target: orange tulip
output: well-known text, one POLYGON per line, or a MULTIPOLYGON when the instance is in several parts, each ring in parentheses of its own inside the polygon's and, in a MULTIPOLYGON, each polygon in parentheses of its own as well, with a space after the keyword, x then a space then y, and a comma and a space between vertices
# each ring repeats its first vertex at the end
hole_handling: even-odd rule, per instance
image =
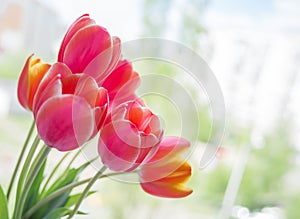
POLYGON ((32 106, 34 97, 36 93, 38 87, 40 83, 44 76, 51 66, 50 64, 44 63, 38 58, 33 58, 32 59, 33 55, 30 55, 27 60, 20 76, 18 84, 18 97, 19 101, 23 107, 27 109, 32 110, 32 106))

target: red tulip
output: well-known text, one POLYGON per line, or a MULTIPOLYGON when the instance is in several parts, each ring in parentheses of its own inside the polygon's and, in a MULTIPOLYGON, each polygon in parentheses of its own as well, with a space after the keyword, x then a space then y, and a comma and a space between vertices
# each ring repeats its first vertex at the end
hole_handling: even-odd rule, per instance
POLYGON ((159 118, 155 115, 138 100, 124 103, 113 109, 101 131, 98 144, 98 151, 103 163, 109 168, 114 171, 131 171, 138 167, 142 162, 152 156, 152 154, 156 151, 163 132, 160 125, 159 118))
POLYGON ((96 81, 91 76, 84 74, 73 74, 65 64, 61 63, 57 63, 52 66, 44 77, 40 84, 34 99, 33 108, 39 136, 49 147, 53 147, 61 151, 67 151, 75 149, 81 146, 97 134, 103 123, 106 115, 108 103, 108 97, 106 89, 101 87, 99 88, 96 81))
POLYGON ((123 102, 136 99, 134 93, 136 89, 139 85, 140 83, 140 79, 138 73, 133 70, 132 65, 129 61, 125 60, 121 60, 118 64, 116 68, 110 73, 101 86, 102 86, 108 90, 109 98, 111 103, 115 106, 123 102))
POLYGON ((174 198, 178 198, 185 197, 192 193, 192 189, 186 188, 184 184, 187 182, 191 175, 191 166, 185 161, 179 155, 186 150, 189 146, 189 142, 181 138, 177 137, 166 137, 162 139, 162 140, 157 151, 153 157, 140 167, 142 168, 139 173, 141 186, 145 192, 157 196, 161 197, 174 198))
POLYGON ((107 75, 112 71, 117 64, 120 57, 121 49, 119 38, 115 37, 112 38, 106 29, 96 24, 94 20, 90 19, 89 15, 85 14, 78 18, 69 28, 62 42, 58 57, 58 62, 63 62, 70 68, 73 73, 78 73, 82 72, 88 74, 94 78, 95 78, 98 83, 102 82, 107 75))
POLYGON ((50 65, 46 63, 44 63, 38 58, 32 59, 33 55, 30 55, 27 60, 20 76, 18 84, 18 99, 22 106, 27 109, 32 110, 32 108, 33 100, 40 82, 50 67, 50 65))

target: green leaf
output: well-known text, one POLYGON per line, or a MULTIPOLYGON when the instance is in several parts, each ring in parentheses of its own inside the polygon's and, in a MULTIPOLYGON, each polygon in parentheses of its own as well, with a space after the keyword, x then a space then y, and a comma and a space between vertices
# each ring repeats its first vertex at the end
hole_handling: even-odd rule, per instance
POLYGON ((46 164, 46 160, 45 160, 36 177, 34 180, 32 185, 29 191, 27 198, 25 202, 23 213, 30 209, 33 206, 39 201, 40 197, 39 190, 40 192, 41 183, 43 182, 44 176, 44 172, 46 164))
POLYGON ((48 177, 44 185, 44 187, 42 191, 43 194, 47 188, 48 184, 52 181, 51 180, 61 165, 65 159, 69 156, 71 152, 69 152, 65 154, 58 163, 57 163, 48 177))
MULTIPOLYGON (((61 207, 63 208, 58 208, 55 210, 51 212, 52 213, 47 216, 42 218, 45 219, 56 219, 61 218, 70 214, 71 213, 71 209, 65 208, 67 207, 61 207)), ((88 213, 82 211, 78 211, 77 214, 80 215, 88 215, 88 213)))
POLYGON ((0 214, 1 219, 9 219, 8 208, 7 200, 6 196, 3 191, 2 187, 0 185, 0 214))
POLYGON ((57 190, 71 183, 76 181, 78 179, 78 175, 91 163, 89 162, 87 162, 78 168, 67 169, 67 170, 63 172, 61 176, 59 176, 55 182, 52 185, 45 193, 46 194, 42 194, 43 197, 45 197, 57 190))
MULTIPOLYGON (((81 193, 77 194, 69 196, 69 198, 66 204, 65 203, 65 207, 71 207, 76 204, 78 200, 81 196, 81 193)), ((86 198, 87 197, 95 193, 97 191, 91 191, 87 194, 86 198)))
POLYGON ((77 213, 75 214, 82 215, 88 215, 88 213, 86 212, 81 211, 77 211, 77 213))
POLYGON ((61 218, 69 214, 72 211, 69 209, 64 207, 62 208, 58 208, 51 212, 48 216, 42 218, 45 219, 56 219, 61 218))
POLYGON ((65 172, 60 176, 57 179, 52 185, 45 193, 46 194, 42 194, 43 197, 46 197, 57 190, 75 181, 77 177, 79 170, 74 168, 70 169, 65 172))
MULTIPOLYGON (((78 181, 79 174, 91 163, 89 161, 78 168, 76 168, 68 169, 61 174, 52 185, 48 190, 46 190, 44 194, 41 194, 41 198, 39 199, 42 199, 48 196, 59 189, 74 182, 78 181)), ((32 218, 42 218, 46 217, 46 218, 50 215, 55 211, 65 206, 69 199, 72 188, 61 195, 51 201, 45 206, 41 208, 37 211, 34 214, 32 218)))

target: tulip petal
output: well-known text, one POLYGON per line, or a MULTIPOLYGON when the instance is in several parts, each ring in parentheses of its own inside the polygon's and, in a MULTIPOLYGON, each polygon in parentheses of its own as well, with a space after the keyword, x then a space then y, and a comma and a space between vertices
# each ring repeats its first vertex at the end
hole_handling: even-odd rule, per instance
POLYGON ((85 26, 87 26, 95 24, 95 21, 91 19, 90 20, 89 14, 85 14, 76 19, 75 21, 69 28, 63 40, 59 51, 58 60, 59 62, 63 62, 63 58, 65 50, 66 45, 67 45, 75 33, 85 26))
POLYGON ((44 90, 40 90, 40 92, 37 92, 37 93, 34 99, 33 108, 34 115, 36 118, 36 115, 42 104, 48 99, 55 96, 62 94, 62 84, 59 76, 55 78, 53 78, 47 85, 44 90))
MULTIPOLYGON (((139 130, 140 131, 144 132, 152 118, 153 114, 149 109, 143 106, 136 102, 131 102, 133 103, 129 105, 129 107, 126 119, 127 119, 133 123, 139 130)), ((146 133, 144 134, 148 134, 150 133, 146 133)))
MULTIPOLYGON (((95 123, 96 125, 93 133, 91 136, 91 138, 95 136, 102 126, 104 122, 107 111, 108 103, 108 96, 107 91, 105 88, 101 87, 99 88, 97 83, 96 82, 91 76, 84 74, 76 74, 76 77, 78 77, 78 80, 76 88, 74 90, 74 95, 79 96, 85 99, 90 105, 94 110, 95 116, 95 123)), ((70 76, 74 78, 75 75, 70 76)))
POLYGON ((113 48, 113 52, 112 57, 110 62, 109 67, 110 68, 106 69, 107 74, 111 72, 117 65, 121 57, 121 41, 119 37, 113 36, 112 38, 113 46, 112 44, 113 48))
MULTIPOLYGON (((115 69, 118 64, 119 60, 121 56, 121 40, 117 37, 113 37, 112 42, 113 40, 113 45, 111 58, 109 63, 107 64, 105 69, 103 69, 101 73, 100 71, 97 77, 96 78, 97 83, 98 81, 99 86, 104 86, 102 85, 107 76, 115 69)), ((93 66, 91 66, 86 67, 89 68, 93 66)))
POLYGON ((54 64, 53 64, 41 82, 39 87, 37 91, 38 92, 40 92, 44 90, 53 79, 53 78, 57 78, 58 76, 63 79, 64 78, 70 75, 72 75, 72 73, 68 67, 63 63, 56 63, 54 64))
POLYGON ((49 70, 50 66, 49 64, 42 63, 41 64, 39 59, 38 58, 38 63, 31 67, 29 71, 29 84, 30 90, 29 88, 28 102, 29 108, 33 109, 32 108, 33 100, 35 96, 40 83, 42 80, 47 71, 49 70))
POLYGON ((99 89, 98 85, 95 80, 91 77, 85 74, 76 74, 77 77, 79 77, 77 84, 77 85, 74 90, 74 94, 77 96, 84 97, 91 106, 92 107, 98 106, 99 102, 99 89))
POLYGON ((36 120, 37 128, 40 137, 49 147, 53 147, 61 151, 67 151, 75 149, 83 145, 90 137, 94 128, 94 123, 93 112, 91 108, 87 102, 82 98, 71 95, 63 95, 50 98, 43 104, 37 114, 36 120))
POLYGON ((191 189, 185 187, 184 185, 188 180, 191 176, 191 167, 188 163, 183 161, 184 160, 174 160, 166 165, 148 167, 144 168, 144 166, 140 172, 140 180, 142 188, 148 193, 156 196, 173 198, 177 198, 184 197, 192 193, 191 189), (173 168, 176 167, 176 169, 173 168))
POLYGON ((141 187, 142 187, 144 191, 152 195, 160 197, 169 198, 181 198, 185 197, 189 195, 193 192, 193 190, 185 187, 181 184, 170 184, 158 182, 153 182, 151 183, 141 183, 141 187))
POLYGON ((121 60, 111 74, 106 78, 102 86, 110 90, 111 93, 116 93, 120 88, 124 84, 130 79, 132 72, 133 71, 131 63, 126 60, 121 60))
MULTIPOLYGON (((108 109, 108 105, 106 104, 101 107, 97 107, 94 109, 95 119, 95 129, 91 137, 94 137, 99 130, 101 130, 101 128, 103 125, 105 121, 108 109)), ((107 96, 106 97, 107 99, 107 96)))
POLYGON ((140 140, 136 128, 126 121, 116 121, 116 122, 105 125, 102 130, 100 134, 98 145, 98 151, 102 159, 102 162, 112 170, 115 171, 126 171, 132 167, 135 163, 138 157, 139 153, 140 140))
POLYGON ((70 41, 67 45, 64 53, 63 62, 67 64, 73 73, 79 73, 84 72, 95 78, 103 68, 105 66, 109 63, 111 56, 111 39, 109 34, 106 29, 97 25, 92 25, 85 27, 76 32, 70 41), (92 62, 97 62, 89 68, 88 65, 92 62))
POLYGON ((30 62, 31 58, 32 58, 33 54, 32 55, 28 57, 26 61, 20 76, 18 83, 18 99, 20 103, 23 107, 27 109, 28 107, 28 88, 29 84, 28 79, 28 74, 30 62))
POLYGON ((124 102, 130 100, 134 100, 129 96, 132 96, 136 90, 139 86, 141 82, 141 80, 138 73, 137 72, 133 72, 131 75, 130 80, 129 80, 125 83, 123 85, 118 91, 115 95, 114 99, 115 98, 117 98, 119 102, 124 102))
POLYGON ((190 179, 191 175, 191 167, 188 162, 179 161, 181 164, 175 171, 171 173, 166 177, 160 179, 157 181, 169 183, 175 184, 173 183, 179 183, 183 184, 187 182, 190 179))
POLYGON ((179 137, 165 137, 160 143, 159 147, 157 151, 151 159, 145 159, 144 163, 143 163, 139 172, 140 182, 143 189, 148 193, 157 196, 171 198, 179 198, 184 197, 192 193, 191 189, 185 187, 184 184, 188 181, 191 176, 191 167, 189 163, 184 160, 180 157, 181 153, 188 148, 190 143, 184 139, 179 137))
POLYGON ((33 110, 35 113, 40 109, 41 105, 46 99, 56 95, 61 94, 62 90, 61 84, 60 80, 71 75, 72 75, 72 73, 68 67, 65 64, 61 63, 54 63, 50 68, 47 73, 41 81, 38 88, 36 92, 36 96, 33 101, 33 110))
POLYGON ((100 88, 98 92, 98 96, 96 101, 95 114, 95 118, 96 126, 97 130, 100 130, 102 126, 103 125, 107 114, 108 106, 108 94, 106 89, 104 88, 100 88))
POLYGON ((185 161, 178 157, 176 157, 171 160, 168 161, 170 162, 159 163, 148 165, 143 165, 139 173, 142 182, 163 181, 167 182, 170 181, 178 179, 178 177, 180 177, 182 181, 176 181, 182 183, 183 183, 187 181, 191 175, 191 166, 185 161))
POLYGON ((27 109, 32 109, 33 101, 34 98, 39 85, 44 76, 50 67, 50 65, 42 62, 39 58, 32 59, 32 55, 28 57, 28 58, 23 69, 19 80, 18 89, 18 98, 22 106, 27 109))
POLYGON ((130 96, 132 96, 139 85, 140 84, 140 80, 139 76, 135 71, 134 73, 132 67, 131 63, 126 60, 121 60, 118 65, 108 76, 104 81, 102 86, 109 90, 109 94, 110 100, 114 100, 114 105, 117 105, 123 102, 130 100, 130 96))
POLYGON ((160 143, 160 144, 159 148, 156 154, 151 159, 146 162, 149 164, 153 164, 159 162, 167 162, 170 158, 179 156, 182 153, 187 150, 190 146, 190 142, 182 138, 178 137, 164 137, 160 143))

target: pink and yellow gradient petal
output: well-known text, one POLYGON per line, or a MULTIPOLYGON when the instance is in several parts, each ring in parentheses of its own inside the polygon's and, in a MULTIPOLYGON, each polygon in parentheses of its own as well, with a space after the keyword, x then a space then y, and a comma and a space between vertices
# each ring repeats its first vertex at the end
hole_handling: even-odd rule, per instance
POLYGON ((140 184, 144 191, 152 195, 169 198, 182 198, 187 196, 192 193, 192 189, 186 187, 185 184, 191 176, 192 171, 190 164, 182 159, 181 156, 182 153, 189 148, 190 143, 183 138, 175 137, 164 137, 160 144, 158 149, 156 153, 152 158, 142 165, 139 173, 140 179, 140 184))

